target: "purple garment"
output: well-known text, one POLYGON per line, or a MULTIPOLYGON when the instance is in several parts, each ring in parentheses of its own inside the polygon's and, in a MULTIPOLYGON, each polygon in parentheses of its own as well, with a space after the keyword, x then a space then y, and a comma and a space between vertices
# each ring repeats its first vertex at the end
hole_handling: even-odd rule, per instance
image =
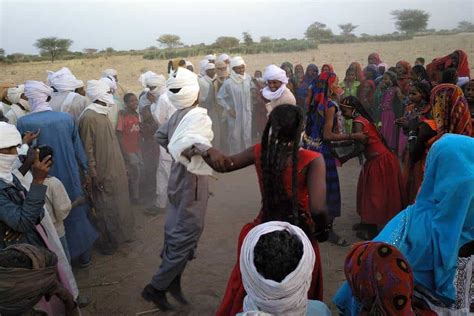
POLYGON ((384 91, 382 98, 381 107, 382 112, 381 113, 381 123, 382 121, 381 133, 385 139, 388 145, 391 149, 396 150, 397 146, 397 140, 395 120, 395 114, 393 110, 393 105, 396 94, 395 92, 395 88, 391 87, 384 91))

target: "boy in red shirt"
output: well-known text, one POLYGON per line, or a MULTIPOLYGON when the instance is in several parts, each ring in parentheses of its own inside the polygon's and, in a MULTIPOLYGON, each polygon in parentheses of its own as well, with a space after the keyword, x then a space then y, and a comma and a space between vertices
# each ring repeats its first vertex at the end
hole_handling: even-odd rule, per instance
POLYGON ((137 111, 138 104, 138 100, 135 94, 131 93, 127 93, 124 97, 125 109, 119 112, 117 128, 117 135, 121 148, 126 165, 129 181, 129 185, 132 204, 138 204, 139 200, 139 188, 141 173, 141 169, 143 165, 143 160, 140 146, 141 140, 139 115, 137 111))

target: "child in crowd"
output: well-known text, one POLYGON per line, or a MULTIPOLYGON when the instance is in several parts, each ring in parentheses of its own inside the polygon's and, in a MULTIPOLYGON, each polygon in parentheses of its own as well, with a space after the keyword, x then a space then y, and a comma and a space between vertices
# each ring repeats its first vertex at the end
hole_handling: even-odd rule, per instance
MULTIPOLYGON (((356 72, 353 68, 349 67, 346 71, 346 73, 345 77, 343 81, 340 85, 344 92, 343 97, 354 96, 355 98, 358 94, 358 91, 360 86, 360 82, 357 79, 356 72)), ((345 118, 344 121, 345 130, 347 131, 351 131, 352 127, 352 119, 350 118, 345 118)))
POLYGON ((422 57, 418 57, 417 59, 416 57, 415 64, 415 65, 419 65, 423 67, 424 67, 425 63, 425 59, 422 57))
POLYGON ((399 131, 395 124, 395 119, 402 115, 397 115, 401 106, 401 102, 404 97, 397 83, 397 75, 391 71, 387 71, 383 76, 381 84, 382 97, 380 106, 381 108, 381 121, 382 123, 381 132, 386 141, 390 149, 398 151, 398 138, 397 134, 399 131))
POLYGON ((140 195, 139 192, 139 188, 141 176, 141 169, 143 165, 143 161, 140 144, 141 140, 140 127, 140 119, 137 111, 138 105, 138 100, 135 94, 131 93, 127 93, 124 97, 125 109, 119 112, 118 122, 116 132, 126 165, 129 182, 130 192, 132 204, 138 204, 140 195))
MULTIPOLYGON (((78 197, 72 204, 64 186, 60 180, 54 176, 48 175, 43 184, 47 187, 45 201, 45 208, 48 212, 54 225, 68 261, 71 262, 71 260, 65 234, 65 229, 63 221, 69 214, 72 209, 80 205, 85 203, 85 197, 83 196, 78 197)), ((39 156, 40 162, 48 156, 52 156, 50 160, 53 164, 54 158, 53 160, 54 153, 52 148, 45 145, 38 146, 39 152, 39 156)))

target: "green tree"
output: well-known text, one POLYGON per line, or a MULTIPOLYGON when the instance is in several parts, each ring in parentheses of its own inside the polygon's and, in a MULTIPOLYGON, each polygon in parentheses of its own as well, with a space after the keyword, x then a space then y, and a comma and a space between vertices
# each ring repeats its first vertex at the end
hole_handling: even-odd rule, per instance
POLYGON ((421 10, 406 9, 404 10, 396 10, 391 12, 391 14, 394 18, 396 20, 395 24, 397 29, 402 32, 409 33, 415 33, 426 29, 430 15, 430 14, 421 10))
POLYGON ((325 39, 330 38, 333 36, 332 30, 326 27, 326 24, 319 22, 314 22, 314 23, 310 25, 307 29, 305 33, 306 38, 313 40, 325 39))
POLYGON ((267 43, 272 41, 272 38, 268 36, 261 36, 260 39, 260 43, 267 43))
POLYGON ((222 36, 217 38, 214 44, 217 48, 226 49, 228 49, 233 48, 238 46, 240 41, 239 40, 238 38, 226 36, 222 36))
POLYGON ((171 34, 162 34, 157 40, 160 44, 161 45, 167 48, 172 49, 183 45, 183 43, 181 41, 180 36, 171 34))
POLYGON ((468 21, 460 21, 458 24, 458 25, 457 29, 462 32, 474 32, 474 23, 472 23, 468 21))
POLYGON ((243 40, 246 46, 247 45, 252 45, 254 42, 252 37, 250 33, 248 32, 244 32, 242 33, 243 35, 243 40))
POLYGON ((352 33, 358 26, 351 23, 348 23, 344 24, 339 24, 338 26, 341 30, 341 35, 348 37, 353 35, 352 33))
POLYGON ((61 54, 66 53, 70 47, 72 45, 73 41, 69 39, 62 39, 55 37, 51 37, 47 38, 42 38, 37 40, 33 45, 35 47, 39 50, 41 55, 49 54, 51 57, 51 62, 54 62, 55 58, 61 54))

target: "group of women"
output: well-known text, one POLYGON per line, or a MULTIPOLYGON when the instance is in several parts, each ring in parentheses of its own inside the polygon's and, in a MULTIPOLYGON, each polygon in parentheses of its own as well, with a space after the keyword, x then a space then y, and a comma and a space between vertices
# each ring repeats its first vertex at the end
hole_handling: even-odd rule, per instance
MULTIPOLYGON (((364 157, 357 190, 357 209, 362 222, 354 227, 360 238, 368 240, 377 236, 375 241, 355 246, 347 258, 345 270, 348 281, 340 290, 334 300, 341 313, 348 315, 368 314, 393 315, 400 310, 405 315, 437 315, 433 313, 459 307, 459 295, 469 295, 470 280, 458 281, 459 288, 454 288, 454 280, 459 274, 459 256, 469 258, 471 275, 474 255, 474 147, 472 113, 458 81, 469 74, 464 72, 467 62, 464 51, 458 50, 446 57, 434 60, 426 72, 423 66, 410 67, 409 63, 401 61, 392 69, 382 62, 378 54, 370 54, 365 70, 357 63, 351 63, 341 84, 330 65, 324 65, 320 74, 316 65, 309 65, 306 72, 298 65, 293 76, 291 64, 285 62, 281 68, 287 72, 289 89, 294 92, 299 106, 279 105, 269 113, 260 143, 228 158, 224 164, 206 160, 216 171, 227 172, 255 164, 262 196, 262 208, 255 220, 244 226, 239 237, 238 256, 244 239, 252 228, 267 221, 284 221, 301 227, 312 243, 316 256, 308 298, 323 300, 322 274, 318 243, 331 239, 340 245, 345 245, 332 230, 333 220, 341 214, 341 201, 337 165, 355 157, 364 157), (448 83, 444 74, 454 68, 457 75, 448 83), (370 286, 372 291, 361 291, 361 286, 370 286), (402 289, 394 288, 396 284, 406 284, 402 289), (390 283, 382 274, 398 282, 390 283), (437 76, 429 71, 442 72, 437 76)), ((230 315, 241 311, 245 292, 238 262, 232 272, 218 315, 230 315)), ((463 311, 470 310, 464 304, 463 311)))

